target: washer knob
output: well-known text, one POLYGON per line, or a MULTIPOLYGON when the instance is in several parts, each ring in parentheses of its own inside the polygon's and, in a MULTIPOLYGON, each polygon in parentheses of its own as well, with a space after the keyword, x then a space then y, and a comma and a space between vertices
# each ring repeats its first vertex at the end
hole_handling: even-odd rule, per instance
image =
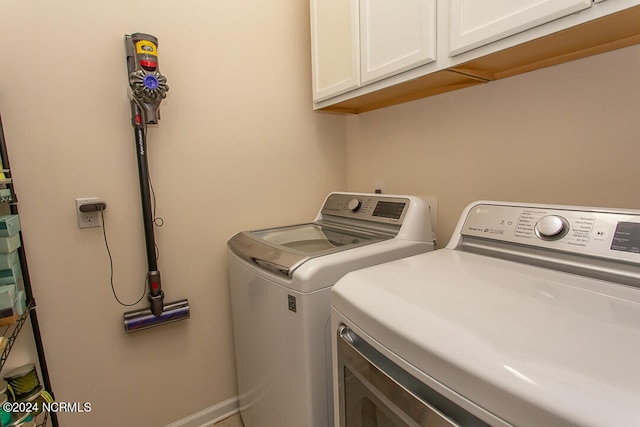
POLYGON ((569 230, 569 225, 567 220, 561 216, 553 215, 548 215, 541 218, 536 224, 534 228, 535 234, 540 238, 544 240, 556 240, 562 238, 569 230))
POLYGON ((348 203, 347 208, 353 212, 355 212, 360 208, 362 204, 361 200, 354 198, 355 199, 351 199, 348 203))

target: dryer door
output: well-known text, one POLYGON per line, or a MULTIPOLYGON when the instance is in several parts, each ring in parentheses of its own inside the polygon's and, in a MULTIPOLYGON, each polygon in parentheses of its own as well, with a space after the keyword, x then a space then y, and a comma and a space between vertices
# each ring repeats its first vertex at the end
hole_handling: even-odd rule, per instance
POLYGON ((489 425, 412 377, 367 343, 347 327, 343 325, 338 330, 338 351, 339 411, 340 427, 455 427, 468 426, 489 427, 489 425))

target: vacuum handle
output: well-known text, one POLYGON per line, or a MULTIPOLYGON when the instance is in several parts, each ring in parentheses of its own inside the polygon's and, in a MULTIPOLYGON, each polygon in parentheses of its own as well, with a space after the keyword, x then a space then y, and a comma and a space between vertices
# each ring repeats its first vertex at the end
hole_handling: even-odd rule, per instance
POLYGON ((149 290, 147 298, 150 304, 151 312, 156 316, 160 316, 163 310, 163 306, 164 294, 161 287, 161 282, 160 273, 158 270, 154 234, 153 215, 151 203, 150 183, 149 176, 146 142, 145 127, 140 121, 140 111, 138 106, 132 99, 131 103, 132 117, 132 122, 134 126, 136 145, 141 201, 148 269, 147 281, 149 290))
MULTIPOLYGON (((134 129, 136 142, 136 146, 140 188, 142 212, 147 256, 148 268, 149 272, 158 270, 157 265, 153 224, 153 216, 151 204, 151 198, 148 165, 145 129, 141 126, 135 126, 134 129)), ((132 101, 132 109, 138 106, 132 101)))

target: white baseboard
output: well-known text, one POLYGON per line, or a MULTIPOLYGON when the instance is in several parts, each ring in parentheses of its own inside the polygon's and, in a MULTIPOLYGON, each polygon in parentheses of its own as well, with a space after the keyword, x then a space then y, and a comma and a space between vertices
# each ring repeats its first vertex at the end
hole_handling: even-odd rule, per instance
POLYGON ((191 415, 167 425, 164 427, 208 427, 212 426, 217 422, 227 418, 239 412, 239 405, 237 396, 232 398, 225 400, 191 415))

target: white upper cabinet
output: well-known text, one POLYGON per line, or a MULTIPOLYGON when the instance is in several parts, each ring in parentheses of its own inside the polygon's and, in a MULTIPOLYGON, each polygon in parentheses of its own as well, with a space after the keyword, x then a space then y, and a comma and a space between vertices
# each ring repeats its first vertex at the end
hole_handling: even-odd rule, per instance
POLYGON ((311 16, 312 72, 313 98, 316 102, 356 88, 360 86, 359 69, 359 15, 358 0, 310 0, 311 16))
POLYGON ((436 27, 435 0, 403 0, 399 1, 379 0, 360 0, 360 73, 361 84, 368 84, 384 78, 436 60, 436 27))
POLYGON ((310 0, 311 16, 313 102, 324 100, 435 60, 436 31, 435 0, 310 0))
POLYGON ((640 43, 640 0, 310 0, 312 57, 313 109, 343 113, 360 113, 508 77, 542 68, 640 43))
POLYGON ((591 7, 592 0, 450 0, 450 55, 453 56, 487 44, 551 21, 591 7))

